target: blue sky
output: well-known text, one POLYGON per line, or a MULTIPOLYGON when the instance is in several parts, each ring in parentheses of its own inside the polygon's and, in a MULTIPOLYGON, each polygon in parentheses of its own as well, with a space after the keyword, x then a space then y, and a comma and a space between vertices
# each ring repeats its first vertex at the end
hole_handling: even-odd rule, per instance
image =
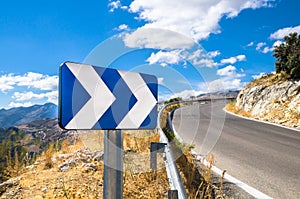
POLYGON ((58 73, 60 64, 65 61, 85 63, 154 74, 159 78, 160 86, 160 99, 177 96, 185 97, 219 89, 239 89, 254 78, 264 73, 270 73, 274 71, 273 45, 278 45, 282 40, 283 36, 291 32, 300 32, 300 17, 298 10, 300 2, 293 0, 212 0, 208 1, 180 0, 136 0, 132 1, 114 0, 109 1, 97 0, 84 1, 34 0, 23 1, 19 0, 1 1, 0 15, 0 108, 8 108, 50 102, 57 103, 58 73), (115 58, 106 63, 105 59, 114 53, 115 58), (123 49, 125 53, 119 54, 123 49))

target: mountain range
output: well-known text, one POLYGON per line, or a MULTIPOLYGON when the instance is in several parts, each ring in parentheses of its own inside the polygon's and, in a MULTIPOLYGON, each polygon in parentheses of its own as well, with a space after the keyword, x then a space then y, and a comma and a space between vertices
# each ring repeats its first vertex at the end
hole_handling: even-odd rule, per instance
POLYGON ((20 107, 8 109, 1 109, 0 112, 0 126, 1 128, 5 128, 13 126, 17 126, 29 123, 30 122, 47 118, 57 118, 58 114, 58 106, 52 103, 47 103, 43 105, 35 105, 28 107, 20 107))

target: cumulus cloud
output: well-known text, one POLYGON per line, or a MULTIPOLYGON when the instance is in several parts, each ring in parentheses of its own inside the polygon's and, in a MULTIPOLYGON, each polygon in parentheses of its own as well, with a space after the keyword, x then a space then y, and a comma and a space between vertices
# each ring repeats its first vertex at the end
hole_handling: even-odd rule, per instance
POLYGON ((187 37, 179 33, 168 30, 158 29, 154 29, 140 28, 135 31, 131 33, 124 34, 123 36, 123 40, 126 46, 133 48, 152 48, 157 49, 170 50, 188 48, 192 47, 195 44, 194 41, 187 37))
POLYGON ((266 54, 266 53, 271 52, 273 51, 273 47, 268 47, 266 43, 264 42, 259 42, 256 46, 256 50, 259 52, 266 54))
POLYGON ((259 73, 261 74, 256 75, 252 75, 253 80, 254 79, 258 79, 266 75, 266 73, 264 72, 259 73))
POLYGON ((29 88, 34 88, 42 90, 57 90, 58 84, 58 76, 50 76, 37 73, 29 72, 24 75, 5 74, 5 75, 0 76, 0 90, 3 92, 14 89, 14 87, 19 86, 25 86, 29 88))
POLYGON ((50 76, 38 73, 30 72, 23 75, 7 74, 0 76, 0 92, 5 93, 16 91, 12 95, 12 99, 16 100, 10 103, 8 107, 28 106, 32 106, 33 102, 38 100, 40 101, 51 102, 57 104, 58 102, 58 76, 50 76), (23 91, 25 86, 26 92, 19 92, 20 88, 23 91))
POLYGON ((217 70, 217 75, 221 76, 220 77, 220 79, 216 80, 213 81, 208 83, 209 86, 208 86, 211 92, 223 90, 238 90, 247 84, 240 79, 246 75, 243 73, 238 73, 236 67, 232 65, 229 65, 225 67, 217 70))
POLYGON ((246 56, 244 55, 237 55, 239 56, 231 57, 226 59, 222 59, 221 62, 221 64, 235 64, 237 62, 244 61, 246 60, 246 56))
MULTIPOLYGON (((265 54, 274 51, 274 47, 278 46, 283 43, 283 41, 284 37, 290 34, 295 32, 299 34, 300 34, 300 24, 299 26, 283 28, 276 31, 269 36, 269 39, 274 40, 276 40, 273 44, 272 46, 268 46, 266 42, 260 42, 256 44, 256 49, 257 51, 265 54)), ((251 45, 247 45, 250 46, 254 45, 253 41, 252 43, 251 41, 251 45)))
POLYGON ((22 76, 15 76, 15 80, 18 86, 26 86, 30 88, 36 88, 42 90, 57 90, 58 82, 58 76, 50 76, 37 73, 29 72, 22 76))
POLYGON ((211 68, 213 67, 217 67, 219 64, 212 59, 213 58, 220 55, 220 52, 218 51, 213 51, 206 53, 203 49, 199 49, 197 50, 192 52, 185 56, 187 60, 191 62, 193 65, 198 66, 202 66, 211 68))
POLYGON ((210 92, 222 91, 222 89, 225 90, 239 90, 245 86, 246 84, 246 83, 241 81, 241 79, 237 78, 230 79, 228 78, 222 78, 224 79, 220 79, 210 82, 209 85, 208 83, 210 92))
POLYGON ((285 37, 283 36, 286 36, 290 34, 291 33, 298 32, 296 33, 300 34, 300 25, 294 27, 290 27, 284 28, 278 30, 270 35, 270 39, 281 40, 285 37))
POLYGON ((107 5, 111 8, 110 9, 109 11, 111 12, 115 12, 114 11, 122 6, 120 0, 116 0, 118 1, 112 1, 107 5))
POLYGON ((212 51, 207 53, 207 54, 210 58, 214 58, 220 55, 221 54, 219 50, 215 50, 217 51, 212 51))
POLYGON ((272 0, 247 0, 243 1, 237 0, 222 0, 200 1, 188 0, 184 1, 180 0, 166 0, 162 1, 156 0, 151 1, 147 0, 134 0, 129 7, 129 11, 133 13, 137 13, 140 20, 143 20, 147 23, 142 27, 147 28, 158 28, 167 29, 181 33, 197 41, 207 38, 213 33, 216 34, 221 32, 219 22, 224 16, 230 18, 236 17, 243 9, 254 9, 271 6, 272 0))
POLYGON ((210 68, 218 66, 219 64, 215 62, 212 58, 217 56, 221 53, 218 51, 214 51, 206 53, 203 49, 198 49, 194 51, 190 52, 189 52, 185 50, 181 50, 177 49, 178 50, 164 51, 161 50, 156 53, 151 53, 150 57, 146 60, 149 64, 159 64, 164 67, 168 65, 169 64, 177 64, 181 62, 185 62, 182 64, 185 65, 187 60, 195 66, 204 67, 210 67, 210 68))
POLYGON ((166 66, 168 64, 178 64, 181 60, 182 62, 182 57, 180 55, 181 51, 179 50, 176 50, 172 51, 167 51, 169 52, 164 51, 160 51, 156 53, 152 53, 151 56, 145 61, 149 62, 150 66, 151 64, 155 64, 157 63, 163 66, 166 66))
POLYGON ((217 75, 224 76, 232 76, 235 72, 236 74, 236 68, 234 66, 230 65, 226 67, 221 69, 217 70, 217 75))
POLYGON ((0 76, 0 89, 2 92, 6 92, 7 90, 11 90, 13 89, 15 84, 16 84, 15 81, 13 74, 7 74, 0 76))
POLYGON ((218 69, 217 71, 217 75, 225 77, 231 77, 229 78, 235 77, 233 78, 238 77, 243 77, 246 75, 244 74, 237 73, 237 71, 235 70, 237 70, 235 66, 231 65, 229 65, 224 68, 218 69))
POLYGON ((129 30, 129 28, 127 24, 122 24, 118 26, 119 27, 115 29, 121 31, 129 30))
POLYGON ((274 42, 272 46, 273 47, 266 46, 268 45, 264 42, 261 42, 256 45, 256 50, 259 52, 266 54, 267 53, 272 52, 274 51, 274 47, 278 46, 283 43, 282 41, 278 40, 274 42))
POLYGON ((7 106, 11 108, 18 107, 28 107, 34 105, 30 102, 20 103, 12 102, 7 106))
POLYGON ((22 92, 24 93, 19 92, 15 92, 12 97, 14 99, 17 101, 21 101, 36 100, 45 99, 48 101, 46 102, 51 102, 57 104, 58 95, 58 91, 53 91, 44 93, 40 93, 38 94, 31 91, 27 92, 22 92))
POLYGON ((188 99, 192 96, 197 96, 203 93, 207 93, 208 91, 208 89, 203 89, 205 90, 184 90, 180 92, 171 94, 164 94, 159 96, 159 101, 163 101, 168 100, 170 99, 179 97, 183 99, 188 99))
POLYGON ((261 51, 261 50, 265 45, 266 47, 266 43, 265 42, 261 42, 256 45, 256 49, 257 51, 261 51))
POLYGON ((254 45, 254 42, 251 42, 247 44, 247 47, 250 47, 254 45))
POLYGON ((280 46, 283 42, 279 40, 278 40, 274 42, 273 47, 273 48, 277 46, 280 46))

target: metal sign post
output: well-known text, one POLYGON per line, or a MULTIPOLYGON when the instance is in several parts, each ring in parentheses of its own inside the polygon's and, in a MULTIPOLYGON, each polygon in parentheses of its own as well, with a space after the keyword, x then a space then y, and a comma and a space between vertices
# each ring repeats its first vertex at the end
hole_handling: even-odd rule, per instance
POLYGON ((103 193, 104 199, 121 199, 123 198, 122 193, 123 195, 123 146, 122 131, 120 130, 107 130, 109 131, 105 131, 104 144, 104 188, 103 193))

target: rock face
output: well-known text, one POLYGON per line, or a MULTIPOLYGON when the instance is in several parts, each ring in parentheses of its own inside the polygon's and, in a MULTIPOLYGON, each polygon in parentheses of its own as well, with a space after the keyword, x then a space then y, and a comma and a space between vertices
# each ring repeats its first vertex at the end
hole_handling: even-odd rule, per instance
POLYGON ((272 122, 300 129, 300 80, 298 81, 287 81, 280 83, 274 84, 269 86, 263 85, 258 85, 250 87, 246 87, 242 89, 237 97, 236 107, 239 109, 242 109, 248 112, 254 117, 258 119, 272 122))

